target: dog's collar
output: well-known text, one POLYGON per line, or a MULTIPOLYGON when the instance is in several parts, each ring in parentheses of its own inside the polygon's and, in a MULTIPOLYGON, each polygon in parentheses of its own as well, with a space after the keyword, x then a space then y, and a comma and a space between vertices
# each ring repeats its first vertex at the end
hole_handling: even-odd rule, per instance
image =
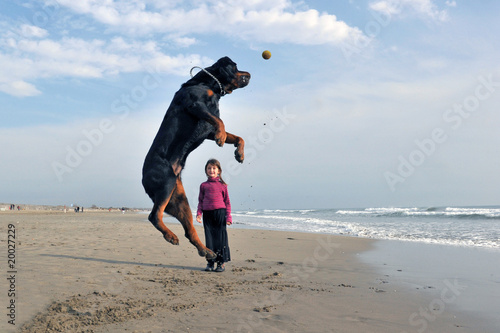
POLYGON ((212 74, 205 69, 201 67, 197 66, 195 66, 191 68, 190 73, 191 77, 195 77, 194 76, 192 73, 192 72, 195 68, 199 68, 215 80, 218 84, 220 88, 221 94, 221 96, 224 96, 226 93, 221 84, 219 80, 212 74))

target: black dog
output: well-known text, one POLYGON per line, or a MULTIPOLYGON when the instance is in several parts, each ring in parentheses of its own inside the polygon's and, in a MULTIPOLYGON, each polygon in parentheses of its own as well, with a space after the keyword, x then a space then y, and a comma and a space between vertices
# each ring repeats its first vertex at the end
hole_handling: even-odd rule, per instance
POLYGON ((220 147, 225 143, 233 144, 236 148, 235 157, 238 162, 243 162, 244 156, 244 140, 237 136, 226 132, 224 124, 219 117, 218 102, 221 96, 231 92, 235 89, 245 87, 249 82, 251 75, 247 72, 239 71, 235 63, 228 56, 220 59, 213 65, 202 70, 181 86, 180 90, 176 92, 163 120, 159 130, 145 159, 142 182, 146 192, 153 201, 154 205, 148 219, 163 235, 166 241, 178 246, 179 238, 163 224, 163 215, 164 211, 178 219, 185 229, 185 235, 198 250, 199 256, 205 256, 210 259, 215 258, 215 254, 201 242, 193 225, 193 218, 180 177, 181 172, 185 165, 187 156, 206 139, 214 140, 220 147))

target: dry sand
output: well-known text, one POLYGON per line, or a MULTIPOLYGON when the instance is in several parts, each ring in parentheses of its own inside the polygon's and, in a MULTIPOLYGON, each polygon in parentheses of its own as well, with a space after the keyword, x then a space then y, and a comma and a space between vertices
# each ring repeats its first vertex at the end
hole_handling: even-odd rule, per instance
MULTIPOLYGON (((206 263, 184 237, 180 223, 167 224, 182 240, 179 246, 169 245, 146 219, 147 214, 111 212, 0 212, 2 260, 2 276, 6 276, 8 224, 14 224, 16 232, 16 299, 15 326, 8 324, 7 278, 1 278, 0 288, 2 313, 0 332, 246 332, 474 332, 471 318, 447 311, 426 319, 417 312, 432 303, 432 296, 422 290, 403 290, 392 281, 392 276, 384 276, 358 260, 356 255, 371 248, 372 240, 327 235, 228 228, 232 259, 224 273, 203 272, 206 263)), ((204 239, 202 227, 196 225, 200 238, 204 239)))

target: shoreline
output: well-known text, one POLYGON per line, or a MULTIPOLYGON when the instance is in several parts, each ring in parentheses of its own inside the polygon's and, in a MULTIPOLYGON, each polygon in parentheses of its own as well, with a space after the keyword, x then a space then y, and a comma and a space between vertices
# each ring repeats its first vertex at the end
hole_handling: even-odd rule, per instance
MULTIPOLYGON (((33 332, 48 326, 55 332, 121 332, 125 330, 141 332, 185 332, 188 327, 191 332, 221 331, 264 332, 330 332, 334 326, 336 332, 415 332, 422 327, 410 321, 409 316, 423 305, 430 304, 435 297, 424 291, 406 290, 392 277, 377 270, 381 267, 363 262, 361 256, 374 248, 379 241, 347 236, 253 229, 228 228, 232 260, 222 274, 204 272, 205 260, 197 255, 195 248, 184 238, 180 224, 167 224, 181 239, 179 247, 166 243, 150 223, 141 220, 141 213, 95 212, 87 215, 87 209, 84 214, 29 212, 18 214, 1 213, 2 243, 6 244, 7 224, 14 224, 18 233, 18 295, 17 329, 23 324, 28 325, 20 332, 33 332)), ((475 332, 479 320, 463 312, 452 311, 451 307, 429 322, 430 331, 451 332, 475 332)), ((196 224, 197 233, 203 240, 203 228, 196 224)), ((3 319, 0 327, 14 333, 3 319)), ((2 296, 2 304, 8 301, 2 296)))

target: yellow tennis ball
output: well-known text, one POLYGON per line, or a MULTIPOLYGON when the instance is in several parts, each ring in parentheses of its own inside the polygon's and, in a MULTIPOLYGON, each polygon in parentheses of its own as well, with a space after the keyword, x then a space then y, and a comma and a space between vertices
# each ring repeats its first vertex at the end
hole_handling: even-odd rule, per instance
POLYGON ((262 57, 266 60, 267 60, 271 58, 271 52, 267 50, 265 50, 264 52, 263 50, 262 57))

